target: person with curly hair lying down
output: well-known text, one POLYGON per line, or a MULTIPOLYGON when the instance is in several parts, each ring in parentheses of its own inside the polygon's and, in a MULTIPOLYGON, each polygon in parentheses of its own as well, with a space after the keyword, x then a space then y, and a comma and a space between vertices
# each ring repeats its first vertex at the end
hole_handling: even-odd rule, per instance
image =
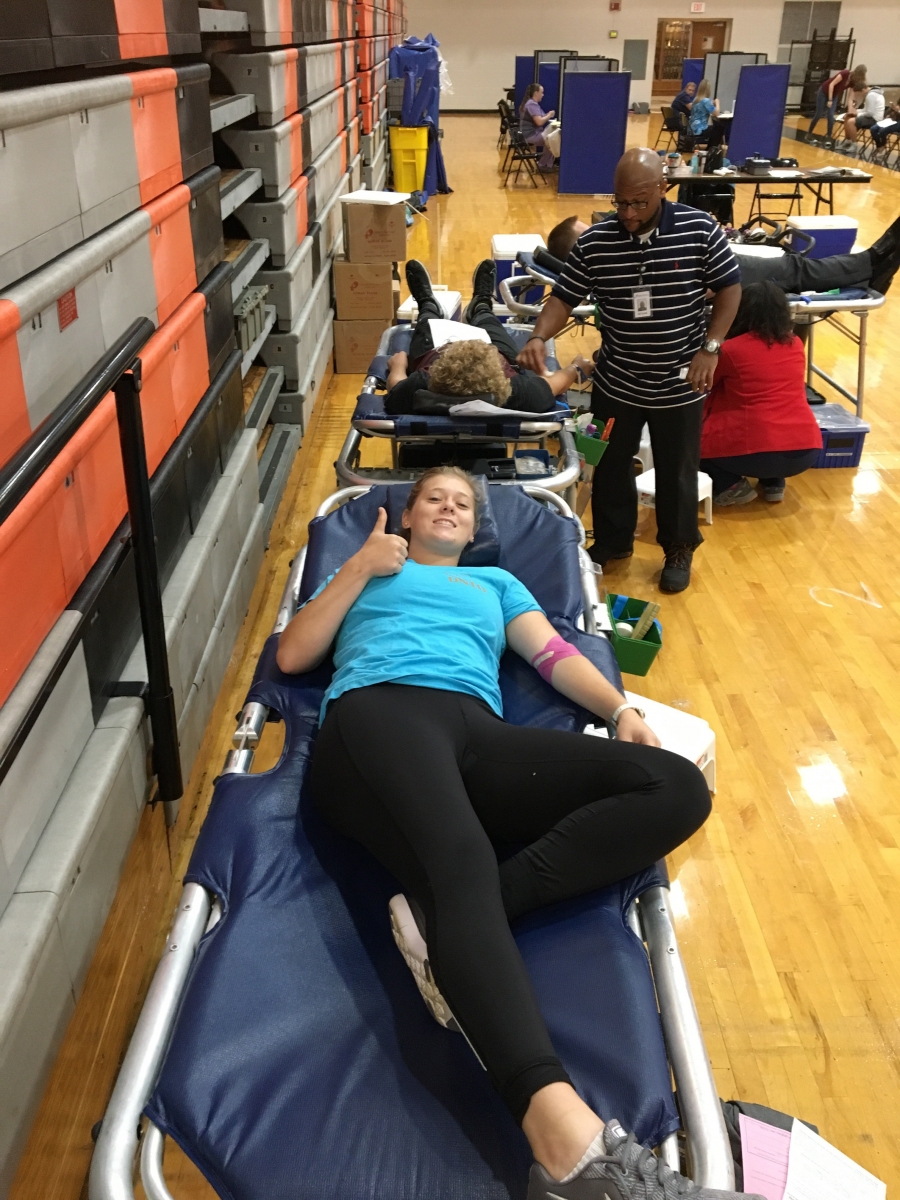
POLYGON ((464 321, 485 331, 491 344, 480 341, 453 342, 438 349, 434 347, 430 325, 431 319, 444 319, 444 313, 434 294, 427 270, 418 260, 409 260, 406 265, 407 282, 418 309, 418 317, 408 352, 397 352, 389 358, 388 392, 384 408, 391 414, 413 413, 416 392, 423 390, 448 396, 493 396, 495 404, 514 410, 538 413, 552 411, 556 406, 556 398, 593 371, 593 364, 578 355, 569 367, 541 375, 517 365, 518 348, 494 313, 492 301, 496 284, 496 265, 490 259, 480 262, 474 273, 472 299, 464 312, 464 321))

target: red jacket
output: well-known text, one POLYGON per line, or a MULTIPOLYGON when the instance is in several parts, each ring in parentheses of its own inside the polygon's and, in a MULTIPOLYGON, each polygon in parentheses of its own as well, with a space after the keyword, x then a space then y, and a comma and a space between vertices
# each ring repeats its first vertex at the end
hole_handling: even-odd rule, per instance
POLYGON ((799 338, 793 337, 789 344, 776 343, 769 346, 755 333, 747 333, 726 341, 722 345, 712 390, 706 399, 701 445, 701 458, 721 458, 766 452, 822 448, 821 434, 807 402, 805 389, 806 369, 804 348, 799 338))

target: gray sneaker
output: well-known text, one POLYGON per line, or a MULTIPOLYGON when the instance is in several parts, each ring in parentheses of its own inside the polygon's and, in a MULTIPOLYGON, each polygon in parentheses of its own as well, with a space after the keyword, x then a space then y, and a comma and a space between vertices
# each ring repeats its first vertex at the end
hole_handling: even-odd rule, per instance
POLYGON ((633 1134, 626 1134, 617 1121, 611 1120, 604 1128, 604 1142, 607 1153, 591 1160, 575 1178, 566 1183, 557 1182, 536 1162, 531 1168, 527 1200, 680 1200, 683 1196, 695 1200, 737 1200, 738 1196, 750 1200, 766 1200, 762 1196, 699 1187, 690 1180, 672 1170, 654 1154, 637 1143, 633 1134))
POLYGON ((779 503, 784 500, 785 492, 785 486, 783 485, 762 485, 763 498, 770 503, 779 503))
POLYGON ((714 504, 720 507, 746 504, 757 498, 758 493, 746 479, 742 479, 714 497, 714 504))

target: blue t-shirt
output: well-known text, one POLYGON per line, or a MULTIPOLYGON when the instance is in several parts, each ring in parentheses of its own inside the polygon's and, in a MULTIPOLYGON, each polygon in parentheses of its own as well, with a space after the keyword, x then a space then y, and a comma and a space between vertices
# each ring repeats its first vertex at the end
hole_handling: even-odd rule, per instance
MULTIPOLYGON (((334 653, 335 673, 323 701, 319 719, 324 720, 327 705, 346 691, 387 682, 466 693, 482 699, 501 717, 502 703, 498 675, 499 661, 506 647, 505 626, 522 613, 542 610, 530 592, 510 573, 497 567, 474 568, 425 566, 408 559, 398 574, 370 580, 345 617, 337 636, 334 653)), ((333 576, 313 596, 318 596, 333 576)))
POLYGON ((694 101, 690 114, 690 130, 695 135, 702 134, 708 127, 710 117, 715 110, 714 101, 707 97, 694 101))

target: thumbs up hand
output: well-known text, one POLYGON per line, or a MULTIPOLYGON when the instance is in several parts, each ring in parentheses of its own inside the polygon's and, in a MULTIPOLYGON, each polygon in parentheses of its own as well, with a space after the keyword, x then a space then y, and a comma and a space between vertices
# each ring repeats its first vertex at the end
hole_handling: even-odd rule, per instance
POLYGON ((408 556, 408 545, 404 538, 386 532, 387 514, 384 508, 380 506, 373 530, 357 555, 358 562, 369 578, 389 576, 400 572, 408 556))

